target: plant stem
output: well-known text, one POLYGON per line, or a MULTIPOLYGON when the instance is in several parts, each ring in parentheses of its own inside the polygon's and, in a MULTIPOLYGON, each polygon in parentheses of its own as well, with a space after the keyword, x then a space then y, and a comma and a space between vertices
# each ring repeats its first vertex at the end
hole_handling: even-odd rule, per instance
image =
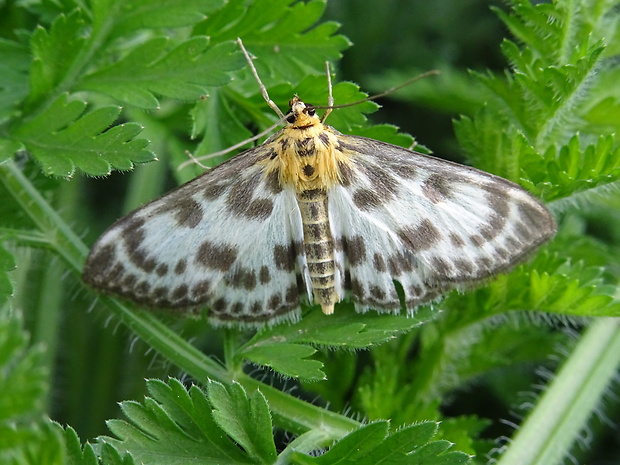
MULTIPOLYGON (((227 384, 236 378, 247 390, 260 389, 267 399, 277 425, 295 434, 302 434, 312 429, 324 431, 327 443, 340 438, 360 424, 347 417, 310 404, 269 386, 244 374, 239 374, 235 377, 220 364, 197 349, 165 325, 151 313, 134 310, 116 299, 101 295, 100 300, 105 303, 108 309, 139 337, 178 367, 202 384, 211 378, 227 384)), ((79 238, 46 201, 12 161, 0 165, 0 180, 37 226, 47 241, 41 242, 50 247, 64 259, 74 273, 79 274, 89 251, 79 238)))
POLYGON ((519 428, 515 435, 496 465, 551 465, 563 463, 580 432, 587 428, 587 422, 591 414, 600 405, 602 396, 610 383, 616 376, 620 360, 620 323, 618 319, 608 318, 598 319, 588 328, 571 354, 545 391, 535 408, 519 428))

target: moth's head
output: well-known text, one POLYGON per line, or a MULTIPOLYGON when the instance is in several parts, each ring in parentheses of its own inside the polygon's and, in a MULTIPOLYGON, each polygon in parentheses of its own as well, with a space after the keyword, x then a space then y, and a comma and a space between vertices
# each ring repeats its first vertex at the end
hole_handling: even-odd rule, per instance
POLYGON ((290 110, 286 115, 286 120, 290 128, 302 129, 310 127, 320 123, 320 118, 316 115, 316 111, 314 107, 305 103, 296 95, 289 101, 290 110))

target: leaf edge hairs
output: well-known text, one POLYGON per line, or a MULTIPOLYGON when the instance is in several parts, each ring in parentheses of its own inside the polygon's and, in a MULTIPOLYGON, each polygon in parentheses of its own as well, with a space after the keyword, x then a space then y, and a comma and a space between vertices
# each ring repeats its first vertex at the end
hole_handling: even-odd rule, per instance
MULTIPOLYGON (((251 148, 119 219, 103 233, 91 250, 82 273, 83 280, 97 290, 122 296, 146 307, 195 311, 207 305, 211 324, 259 328, 285 321, 297 321, 301 316, 300 300, 318 304, 326 315, 333 313, 335 304, 351 297, 358 312, 375 311, 413 314, 419 305, 439 299, 448 289, 462 289, 510 269, 557 232, 554 218, 542 203, 517 184, 479 170, 364 137, 342 134, 323 122, 316 113, 315 108, 294 95, 287 115, 282 115, 285 126, 261 145, 251 148)), ((276 108, 259 79, 261 90, 271 107, 276 108)), ((258 80, 254 65, 239 41, 258 80)))

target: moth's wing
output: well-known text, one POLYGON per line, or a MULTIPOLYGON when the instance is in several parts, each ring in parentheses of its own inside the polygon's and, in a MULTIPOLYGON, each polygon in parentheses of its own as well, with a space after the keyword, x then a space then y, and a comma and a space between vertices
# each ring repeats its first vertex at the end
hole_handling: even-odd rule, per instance
POLYGON ((502 178, 468 167, 416 153, 396 146, 357 136, 339 136, 338 149, 350 159, 350 165, 341 165, 342 182, 328 192, 331 230, 336 244, 336 267, 341 271, 339 294, 343 296, 343 290, 351 292, 359 310, 373 309, 398 311, 401 306, 394 279, 403 287, 405 307, 410 311, 420 304, 436 299, 443 291, 482 280, 510 268, 531 251, 554 235, 556 228, 554 218, 539 201, 519 186, 502 178))
POLYGON ((96 288, 117 294, 150 307, 180 309, 210 306, 209 316, 215 323, 257 326, 285 319, 298 319, 300 312, 298 294, 308 292, 301 276, 307 276, 307 266, 303 249, 302 221, 293 190, 282 190, 275 176, 264 176, 260 161, 270 154, 264 145, 245 152, 129 214, 112 225, 93 246, 84 268, 83 280, 96 288))

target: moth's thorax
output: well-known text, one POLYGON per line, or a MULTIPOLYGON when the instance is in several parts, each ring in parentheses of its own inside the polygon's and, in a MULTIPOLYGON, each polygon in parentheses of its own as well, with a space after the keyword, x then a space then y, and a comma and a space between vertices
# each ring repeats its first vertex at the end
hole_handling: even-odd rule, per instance
POLYGON ((274 154, 266 163, 266 173, 277 171, 281 186, 293 186, 297 193, 315 189, 327 189, 340 181, 340 173, 339 166, 343 163, 349 163, 347 157, 338 148, 337 132, 322 123, 314 111, 313 107, 304 103, 296 96, 290 102, 291 108, 286 117, 287 124, 271 144, 274 154))

